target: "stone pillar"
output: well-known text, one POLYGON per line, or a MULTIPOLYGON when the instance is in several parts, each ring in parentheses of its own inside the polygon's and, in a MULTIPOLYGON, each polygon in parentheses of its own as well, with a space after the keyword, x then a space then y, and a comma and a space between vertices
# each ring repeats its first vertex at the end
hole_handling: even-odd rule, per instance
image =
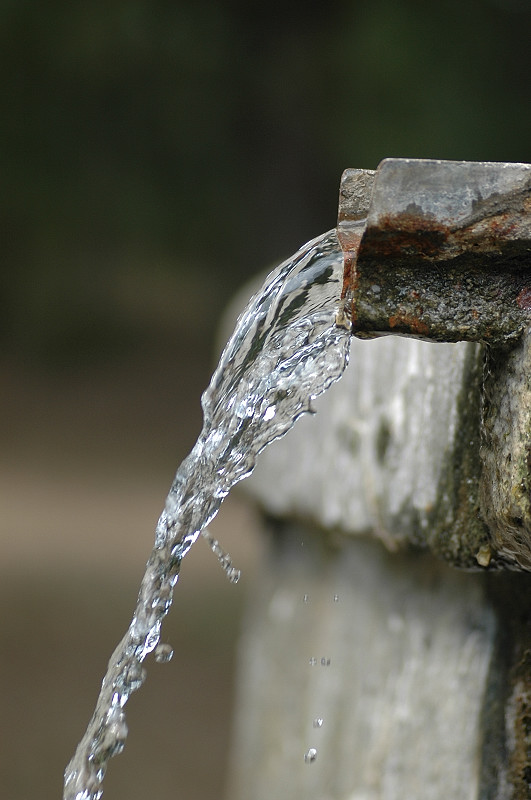
POLYGON ((528 489, 522 475, 531 434, 526 408, 528 342, 524 340, 509 362, 504 354, 487 355, 483 344, 435 344, 394 337, 365 342, 353 341, 351 363, 344 378, 316 403, 317 415, 301 419, 294 430, 263 453, 253 476, 243 486, 263 509, 270 550, 250 602, 241 644, 232 776, 228 796, 233 800, 464 800, 519 800, 531 797, 531 584, 529 580, 528 489))

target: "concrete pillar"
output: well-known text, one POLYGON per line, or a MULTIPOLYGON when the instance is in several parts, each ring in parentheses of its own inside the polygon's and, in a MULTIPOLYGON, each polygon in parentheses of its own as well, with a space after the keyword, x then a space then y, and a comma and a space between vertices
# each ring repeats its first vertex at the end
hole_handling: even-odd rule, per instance
POLYGON ((511 362, 492 360, 485 380, 485 346, 470 343, 434 344, 393 337, 368 342, 353 341, 351 363, 344 378, 316 403, 317 415, 301 419, 293 431, 264 452, 251 479, 242 486, 263 509, 270 551, 250 603, 241 643, 232 778, 228 796, 236 800, 300 800, 477 800, 518 800, 531 797, 531 583, 526 573, 529 541, 522 522, 508 531, 498 511, 493 525, 483 509, 493 480, 505 499, 496 505, 526 501, 500 473, 510 474, 494 455, 505 424, 513 431, 512 449, 521 463, 529 435, 525 408, 517 415, 520 440, 512 425, 516 415, 506 407, 517 382, 522 394, 527 383, 521 372, 530 346, 524 342, 511 362), (503 391, 493 377, 504 370, 503 391))

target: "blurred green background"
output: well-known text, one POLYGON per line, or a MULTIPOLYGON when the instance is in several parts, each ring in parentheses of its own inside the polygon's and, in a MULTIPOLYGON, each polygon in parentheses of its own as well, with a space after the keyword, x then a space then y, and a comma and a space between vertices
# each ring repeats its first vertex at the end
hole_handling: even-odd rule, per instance
MULTIPOLYGON (((375 167, 386 155, 531 162, 531 3, 527 0, 444 0, 431 4, 417 0, 372 0, 304 3, 195 0, 116 0, 74 1, 0 0, 0 225, 2 248, 0 279, 0 411, 1 662, 3 716, 0 746, 0 782, 7 798, 58 797, 62 771, 89 718, 108 655, 127 625, 157 517, 176 465, 192 444, 200 424, 199 395, 209 379, 220 313, 243 281, 291 253, 306 240, 334 226, 340 174, 345 167, 375 167)), ((246 577, 236 588, 226 583, 204 547, 182 581, 167 630, 177 652, 170 665, 152 668, 148 685, 130 703, 131 736, 124 754, 110 766, 106 798, 178 797, 206 800, 221 793, 227 754, 237 626, 245 596, 246 577)), ((249 582, 257 562, 260 541, 242 501, 235 499, 218 527, 249 582)))

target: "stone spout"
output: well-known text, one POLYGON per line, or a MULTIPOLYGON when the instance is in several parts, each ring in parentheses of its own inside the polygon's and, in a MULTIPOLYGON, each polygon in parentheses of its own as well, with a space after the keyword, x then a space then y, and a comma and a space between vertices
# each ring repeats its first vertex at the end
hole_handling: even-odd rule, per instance
POLYGON ((499 346, 516 340, 529 325, 531 316, 531 165, 524 164, 396 159, 385 159, 375 171, 347 169, 342 176, 339 205, 338 230, 345 256, 344 300, 356 336, 369 337, 390 333, 407 335, 434 341, 480 341, 499 346))

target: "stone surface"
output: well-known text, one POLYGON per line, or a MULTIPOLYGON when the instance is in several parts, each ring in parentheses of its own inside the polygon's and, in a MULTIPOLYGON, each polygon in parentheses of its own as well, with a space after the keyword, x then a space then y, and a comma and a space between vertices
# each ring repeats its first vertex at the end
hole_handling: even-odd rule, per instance
POLYGON ((481 483, 481 504, 483 516, 489 525, 492 551, 506 558, 508 565, 531 570, 531 332, 527 332, 517 346, 509 352, 491 353, 487 363, 484 391, 483 433, 482 454, 483 469, 481 483))
POLYGON ((286 439, 277 441, 261 455, 255 473, 244 486, 271 515, 296 517, 353 535, 368 533, 384 540, 391 550, 410 543, 430 550, 457 567, 531 570, 531 334, 526 334, 512 350, 489 349, 474 343, 435 344, 399 337, 386 337, 369 341, 353 340, 349 367, 341 381, 314 403, 318 414, 301 419, 286 439))
POLYGON ((455 571, 430 557, 388 554, 379 542, 359 539, 347 541, 339 550, 323 548, 318 534, 305 527, 289 526, 278 535, 254 593, 240 649, 240 672, 232 780, 227 796, 237 800, 375 800, 473 800, 479 797, 505 797, 506 775, 497 762, 495 779, 485 777, 498 794, 486 794, 482 751, 490 744, 482 728, 496 637, 496 617, 484 594, 484 576, 455 571), (314 763, 306 763, 303 756, 311 747, 317 751, 314 763))
POLYGON ((258 500, 274 528, 270 557, 253 589, 241 650, 232 782, 228 794, 234 800, 277 798, 284 800, 481 800, 531 800, 531 587, 529 574, 518 575, 504 568, 529 569, 529 486, 531 346, 527 336, 511 351, 489 350, 477 343, 437 344, 395 337, 353 342, 351 363, 343 379, 314 403, 319 414, 301 419, 289 434, 262 453, 253 477, 241 486, 258 500), (482 575, 454 569, 445 562, 482 571, 482 575), (303 756, 315 749, 308 763, 303 756))
POLYGON ((487 531, 478 513, 480 410, 480 383, 482 375, 483 347, 473 344, 433 344, 394 336, 366 342, 353 339, 350 364, 341 381, 314 403, 318 414, 301 419, 285 439, 275 442, 261 455, 254 474, 244 485, 271 515, 296 517, 353 535, 371 532, 392 548, 409 543, 427 547, 461 567, 478 567, 477 553, 487 544, 487 531))

